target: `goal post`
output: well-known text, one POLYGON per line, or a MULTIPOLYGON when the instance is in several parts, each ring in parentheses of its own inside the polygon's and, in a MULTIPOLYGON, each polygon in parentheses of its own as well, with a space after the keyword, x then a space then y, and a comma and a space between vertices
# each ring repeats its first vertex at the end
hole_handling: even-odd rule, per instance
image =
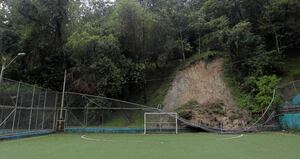
POLYGON ((148 112, 144 113, 144 134, 155 133, 173 133, 178 134, 178 116, 176 112, 148 112))

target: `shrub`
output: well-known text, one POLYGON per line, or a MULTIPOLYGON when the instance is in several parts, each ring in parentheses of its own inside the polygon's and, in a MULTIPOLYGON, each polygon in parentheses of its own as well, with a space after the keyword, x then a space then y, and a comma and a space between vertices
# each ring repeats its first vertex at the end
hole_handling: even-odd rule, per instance
POLYGON ((204 54, 203 52, 202 59, 207 62, 208 62, 212 60, 213 60, 213 59, 217 54, 217 52, 216 51, 212 51, 208 49, 204 54))
MULTIPOLYGON (((276 88, 279 83, 280 79, 275 75, 271 75, 273 76, 263 76, 257 79, 256 83, 258 91, 254 98, 256 104, 253 110, 258 112, 264 110, 270 103, 273 97, 273 93, 275 88, 276 88)), ((275 99, 273 104, 278 104, 279 102, 279 96, 277 95, 276 94, 275 99)))

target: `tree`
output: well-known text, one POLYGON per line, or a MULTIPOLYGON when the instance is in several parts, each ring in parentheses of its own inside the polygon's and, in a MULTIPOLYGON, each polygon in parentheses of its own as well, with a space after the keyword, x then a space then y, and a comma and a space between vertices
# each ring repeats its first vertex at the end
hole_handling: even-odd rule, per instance
POLYGON ((113 25, 114 29, 114 34, 118 36, 121 46, 122 50, 123 50, 125 55, 135 60, 142 60, 144 55, 143 54, 145 42, 145 32, 146 34, 148 28, 147 27, 151 25, 151 21, 150 17, 147 13, 137 1, 133 0, 126 0, 118 2, 115 10, 111 18, 111 25, 113 25))
POLYGON ((266 36, 268 47, 275 47, 278 53, 283 52, 287 49, 295 47, 299 44, 298 41, 300 41, 299 34, 299 29, 300 25, 297 20, 300 15, 298 11, 299 11, 300 7, 300 1, 290 0, 292 1, 272 1, 267 5, 263 15, 260 21, 261 25, 259 27, 261 30, 262 35, 266 36))
POLYGON ((45 1, 40 0, 34 1, 26 0, 22 1, 12 0, 6 2, 8 13, 6 16, 7 20, 5 23, 20 37, 18 42, 14 42, 15 47, 18 43, 19 50, 27 53, 27 55, 20 66, 24 76, 16 77, 34 83, 53 88, 59 88, 63 78, 62 72, 64 66, 60 64, 64 63, 66 55, 63 50, 65 39, 64 29, 67 20, 66 7, 69 1, 65 0, 45 1))
POLYGON ((108 58, 104 56, 98 56, 98 58, 96 62, 92 65, 92 68, 95 69, 95 72, 97 84, 97 90, 98 94, 102 94, 108 96, 115 96, 120 94, 121 93, 123 80, 122 73, 120 69, 108 58))

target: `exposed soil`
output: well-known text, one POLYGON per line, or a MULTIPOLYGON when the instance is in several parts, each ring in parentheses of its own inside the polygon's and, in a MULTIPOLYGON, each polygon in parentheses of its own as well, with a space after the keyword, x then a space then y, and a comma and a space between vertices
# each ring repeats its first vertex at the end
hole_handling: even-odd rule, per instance
POLYGON ((183 70, 178 72, 164 100, 164 111, 177 111, 184 105, 191 101, 195 101, 196 104, 191 108, 186 108, 183 110, 192 113, 190 121, 200 123, 211 126, 218 127, 222 125, 224 129, 233 128, 239 128, 245 126, 250 120, 250 116, 248 112, 237 107, 236 103, 234 101, 230 92, 227 88, 223 80, 222 76, 223 70, 222 72, 223 59, 219 58, 207 63, 203 61, 199 61, 191 65, 183 70), (222 110, 217 112, 211 111, 212 108, 211 105, 215 105, 215 103, 219 103, 222 110))

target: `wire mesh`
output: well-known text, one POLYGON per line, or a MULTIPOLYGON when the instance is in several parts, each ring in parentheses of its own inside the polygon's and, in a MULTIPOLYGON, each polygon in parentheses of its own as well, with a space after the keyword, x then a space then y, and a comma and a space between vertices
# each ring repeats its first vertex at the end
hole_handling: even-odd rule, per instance
POLYGON ((145 113, 144 116, 144 133, 177 133, 178 129, 177 114, 178 113, 145 113))
POLYGON ((54 130, 55 126, 56 114, 56 107, 58 102, 58 92, 53 91, 28 84, 20 82, 7 79, 3 79, 0 85, 0 135, 7 135, 15 133, 39 130, 54 130))
POLYGON ((65 127, 99 127, 120 128, 120 127, 124 128, 128 127, 141 128, 143 127, 143 115, 149 108, 142 105, 137 104, 103 97, 68 92, 65 94, 66 100, 65 102, 67 111, 65 127))
POLYGON ((281 125, 283 129, 288 129, 299 130, 300 128, 300 94, 300 80, 296 81, 294 81, 282 86, 282 87, 279 88, 282 101, 283 101, 280 108, 281 113, 280 120, 281 125))
POLYGON ((282 87, 279 87, 277 92, 280 94, 281 102, 286 106, 292 105, 292 101, 295 96, 300 93, 300 80, 297 80, 281 86, 282 87))
POLYGON ((69 92, 65 93, 64 107, 61 108, 62 93, 21 82, 15 81, 8 79, 3 79, 0 85, 0 135, 4 135, 22 132, 27 132, 46 129, 49 130, 55 130, 57 126, 57 121, 64 121, 64 127, 91 127, 114 128, 143 128, 143 114, 148 111, 154 112, 156 108, 150 108, 146 106, 110 98, 96 96, 69 92), (60 120, 60 111, 63 110, 63 118, 60 120))

